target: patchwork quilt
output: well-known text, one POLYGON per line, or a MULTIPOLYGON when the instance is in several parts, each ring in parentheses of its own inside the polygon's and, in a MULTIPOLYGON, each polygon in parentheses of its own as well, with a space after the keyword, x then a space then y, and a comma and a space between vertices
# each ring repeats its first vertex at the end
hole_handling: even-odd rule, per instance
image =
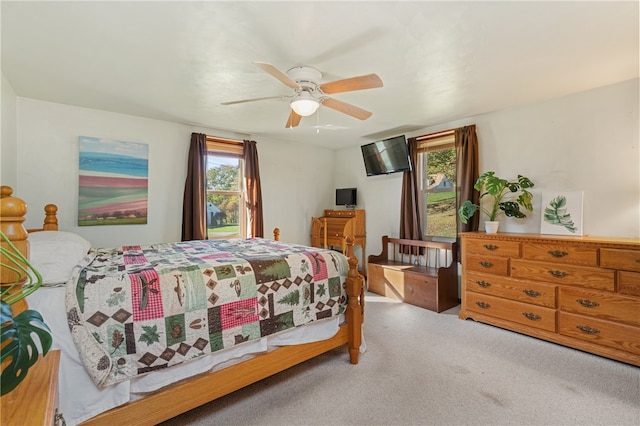
POLYGON ((77 266, 66 290, 67 317, 72 336, 88 373, 100 388, 159 369, 163 369, 217 351, 314 321, 342 314, 347 306, 344 285, 348 270, 347 258, 338 252, 262 239, 240 239, 196 241, 110 248, 92 249, 81 265, 77 266))

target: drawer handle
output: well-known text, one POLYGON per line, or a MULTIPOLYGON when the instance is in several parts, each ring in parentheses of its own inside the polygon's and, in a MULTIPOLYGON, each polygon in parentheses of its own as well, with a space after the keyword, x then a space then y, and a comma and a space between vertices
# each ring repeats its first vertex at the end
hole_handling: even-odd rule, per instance
POLYGON ((477 280, 476 283, 477 285, 481 287, 486 288, 492 285, 491 284, 491 283, 481 280, 477 280))
POLYGON ((58 408, 56 408, 54 415, 54 426, 58 426, 58 425, 62 426, 66 426, 66 421, 65 421, 63 413, 59 413, 58 410, 58 408))
POLYGON ((577 302, 584 307, 589 308, 594 308, 599 306, 599 303, 597 302, 591 301, 587 299, 576 299, 577 302))
POLYGON ((522 292, 528 296, 533 297, 537 297, 541 296, 541 293, 537 291, 529 289, 526 289, 522 292))
POLYGON ((523 312, 523 316, 524 316, 528 319, 534 321, 540 320, 542 317, 539 315, 532 313, 527 312, 523 312))
POLYGON ((578 325, 575 327, 586 334, 593 335, 600 333, 600 330, 588 326, 578 325))
POLYGON ((567 273, 567 272, 555 270, 549 270, 548 273, 554 277, 557 278, 563 278, 570 274, 567 273))
POLYGON ((477 306, 483 309, 487 309, 490 308, 491 305, 487 303, 482 301, 475 302, 477 306))
POLYGON ((553 257, 557 258, 561 258, 568 255, 568 253, 563 251, 557 250, 552 250, 547 252, 553 257))
POLYGON ((483 247, 488 250, 490 251, 494 251, 498 249, 500 247, 495 245, 489 244, 485 244, 483 247))
POLYGON ((490 268, 494 266, 493 263, 484 261, 482 261, 478 263, 485 268, 490 268))

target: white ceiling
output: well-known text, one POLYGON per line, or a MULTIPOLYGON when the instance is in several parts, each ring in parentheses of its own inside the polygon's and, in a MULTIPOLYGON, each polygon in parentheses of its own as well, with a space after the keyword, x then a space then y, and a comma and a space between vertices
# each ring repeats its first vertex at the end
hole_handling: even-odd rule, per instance
POLYGON ((339 148, 512 106, 531 103, 639 77, 639 1, 623 2, 423 2, 300 2, 263 1, 137 2, 17 2, 1 1, 2 34, 2 72, 19 96, 231 131, 260 140, 260 136, 339 148), (316 115, 304 118, 297 129, 284 129, 290 109, 286 100, 268 100, 224 106, 220 102, 259 97, 292 94, 292 90, 251 63, 255 60, 271 63, 283 71, 297 65, 313 66, 323 73, 323 82, 376 72, 385 84, 380 88, 332 95, 374 113, 364 122, 322 106, 316 115))

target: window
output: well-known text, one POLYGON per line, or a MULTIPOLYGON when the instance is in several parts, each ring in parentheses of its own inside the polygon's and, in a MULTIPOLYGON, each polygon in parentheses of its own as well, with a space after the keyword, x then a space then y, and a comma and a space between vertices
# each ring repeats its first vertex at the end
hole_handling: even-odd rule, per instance
POLYGON ((431 237, 457 237, 456 178, 456 161, 455 136, 453 131, 447 131, 418 138, 418 148, 417 175, 420 199, 420 211, 423 227, 423 235, 431 237))
POLYGON ((208 239, 242 237, 246 236, 245 215, 245 196, 243 172, 244 168, 243 155, 243 146, 241 142, 229 141, 207 137, 207 202, 206 211, 208 239))

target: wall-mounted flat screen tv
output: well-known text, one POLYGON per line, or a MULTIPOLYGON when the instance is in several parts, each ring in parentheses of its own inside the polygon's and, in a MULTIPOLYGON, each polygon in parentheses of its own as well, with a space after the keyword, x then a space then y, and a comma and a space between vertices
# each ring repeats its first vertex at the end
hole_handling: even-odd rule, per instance
POLYGON ((342 188, 340 189, 336 189, 336 193, 335 202, 336 206, 341 206, 352 207, 356 206, 357 202, 357 188, 342 188))
POLYGON ((361 146, 362 153, 367 176, 370 176, 402 172, 411 170, 408 149, 405 135, 382 140, 367 144, 361 146))

